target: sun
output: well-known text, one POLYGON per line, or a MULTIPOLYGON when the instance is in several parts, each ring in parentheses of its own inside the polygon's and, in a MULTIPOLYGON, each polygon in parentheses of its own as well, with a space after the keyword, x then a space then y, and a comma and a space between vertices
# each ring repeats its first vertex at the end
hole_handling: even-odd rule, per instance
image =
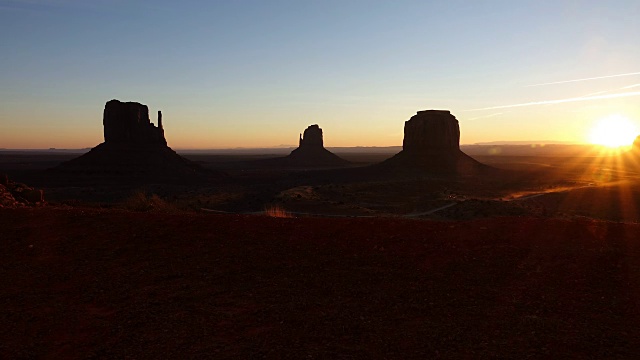
POLYGON ((589 141, 594 144, 601 145, 612 148, 616 148, 624 146, 631 146, 638 134, 636 126, 631 120, 621 115, 615 114, 617 115, 611 115, 601 119, 597 123, 592 129, 590 134, 589 141))

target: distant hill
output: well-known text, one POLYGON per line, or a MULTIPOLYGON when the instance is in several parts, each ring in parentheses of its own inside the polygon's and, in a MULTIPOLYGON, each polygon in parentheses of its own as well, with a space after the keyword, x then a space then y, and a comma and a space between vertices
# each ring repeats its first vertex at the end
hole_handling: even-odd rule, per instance
POLYGON ((469 145, 524 145, 543 144, 548 145, 552 144, 565 145, 582 145, 581 143, 564 141, 548 140, 537 141, 529 140, 524 141, 502 141, 482 142, 471 144, 469 145))
MULTIPOLYGON (((593 149, 594 145, 573 143, 521 141, 496 141, 473 144, 460 145, 461 149, 469 155, 523 156, 568 156, 579 155, 593 149)), ((265 155, 284 156, 289 154, 295 147, 271 147, 267 148, 239 148, 217 149, 179 149, 175 152, 184 155, 265 155)), ((359 146, 355 147, 325 147, 330 151, 337 154, 395 154, 402 150, 402 146, 375 147, 359 146)), ((90 149, 0 149, 0 155, 33 154, 85 154, 90 149)))
MULTIPOLYGON (((503 142, 486 143, 466 145, 459 146, 466 154, 473 155, 512 156, 578 156, 590 152, 594 146, 589 144, 560 143, 524 142, 513 142, 509 144, 504 144, 503 142)), ((288 155, 294 148, 237 148, 233 149, 176 150, 178 153, 188 155, 288 155)), ((376 155, 387 154, 392 155, 397 153, 402 150, 402 146, 374 147, 368 147, 361 146, 357 147, 327 147, 327 150, 337 154, 351 155, 366 154, 376 155)))
POLYGON ((496 144, 490 145, 484 144, 466 145, 460 146, 467 154, 477 156, 477 155, 498 156, 566 156, 570 157, 579 156, 596 156, 601 154, 596 145, 584 144, 560 144, 529 143, 525 144, 496 144))

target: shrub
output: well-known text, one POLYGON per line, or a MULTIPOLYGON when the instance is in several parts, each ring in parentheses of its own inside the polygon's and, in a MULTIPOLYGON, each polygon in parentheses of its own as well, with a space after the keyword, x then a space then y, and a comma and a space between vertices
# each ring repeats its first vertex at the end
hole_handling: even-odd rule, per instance
POLYGON ((267 216, 271 217, 282 218, 293 218, 293 215, 285 211, 284 209, 277 205, 271 205, 266 207, 264 212, 267 216))
POLYGON ((148 211, 174 212, 178 210, 174 205, 167 202, 155 194, 148 195, 145 191, 141 190, 136 192, 122 202, 121 206, 127 210, 147 212, 148 211))

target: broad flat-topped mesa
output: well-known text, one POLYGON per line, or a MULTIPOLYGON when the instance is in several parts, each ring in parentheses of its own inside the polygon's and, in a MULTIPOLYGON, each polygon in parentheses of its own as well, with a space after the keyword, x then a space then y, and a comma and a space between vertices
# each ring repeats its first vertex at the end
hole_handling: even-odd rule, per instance
POLYGON ((460 132, 458 120, 449 111, 443 110, 426 110, 419 111, 409 120, 405 122, 404 131, 403 150, 408 153, 417 154, 435 154, 459 151, 460 132))
POLYGON ((404 123, 404 129, 403 150, 397 154, 381 163, 379 167, 399 171, 417 171, 435 174, 477 174, 490 168, 473 159, 461 151, 459 146, 460 136, 459 121, 447 110, 425 110, 419 112, 404 123))
POLYGON ((104 110, 103 117, 104 135, 105 143, 147 144, 159 144, 167 146, 162 125, 162 116, 160 111, 158 111, 158 128, 149 120, 149 111, 147 106, 136 102, 122 102, 114 99, 106 103, 104 110))
POLYGON ((303 134, 300 135, 299 146, 301 148, 316 147, 323 148, 323 136, 322 129, 316 124, 313 125, 311 125, 305 129, 303 134))

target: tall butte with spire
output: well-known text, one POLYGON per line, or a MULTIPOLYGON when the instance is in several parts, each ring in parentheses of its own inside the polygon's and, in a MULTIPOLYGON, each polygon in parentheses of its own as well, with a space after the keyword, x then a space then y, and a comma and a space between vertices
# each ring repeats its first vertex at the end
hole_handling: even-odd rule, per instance
POLYGON ((167 145, 162 124, 162 113, 158 110, 158 126, 156 127, 150 120, 148 106, 135 102, 121 102, 117 100, 110 100, 105 106, 103 113, 104 139, 106 144, 127 144, 135 146, 161 145, 167 145))
POLYGON ((460 138, 459 121, 448 110, 425 110, 420 111, 405 122, 404 129, 403 150, 397 154, 378 165, 387 170, 399 170, 418 171, 438 174, 439 173, 471 174, 489 168, 469 156, 460 150, 459 144, 460 138))
POLYGON ((113 175, 135 177, 151 175, 164 176, 193 174, 202 170, 199 166, 180 156, 167 145, 162 120, 162 112, 158 111, 158 126, 154 125, 150 120, 148 106, 135 102, 123 102, 116 100, 110 100, 105 105, 103 113, 104 142, 91 149, 88 153, 64 163, 52 170, 61 172, 92 175, 113 175))

